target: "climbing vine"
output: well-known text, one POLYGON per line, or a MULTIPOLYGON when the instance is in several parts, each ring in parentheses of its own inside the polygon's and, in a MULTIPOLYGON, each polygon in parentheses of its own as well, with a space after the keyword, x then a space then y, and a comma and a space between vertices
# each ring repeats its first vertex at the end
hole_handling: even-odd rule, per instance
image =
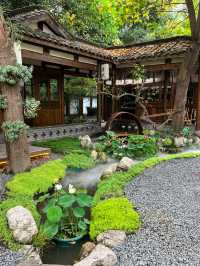
POLYGON ((28 126, 22 121, 19 120, 15 121, 6 121, 2 124, 2 128, 4 132, 6 140, 11 143, 17 140, 22 133, 24 132, 24 130, 28 129, 28 126))
POLYGON ((28 98, 25 100, 24 107, 24 114, 26 118, 31 119, 37 117, 37 113, 39 109, 40 101, 38 101, 34 98, 28 98))
POLYGON ((1 95, 0 96, 0 108, 1 110, 5 110, 7 108, 8 104, 7 98, 5 96, 1 95))
POLYGON ((0 83, 6 83, 11 86, 12 86, 16 85, 19 80, 23 80, 25 82, 31 79, 32 75, 32 69, 22 65, 18 64, 15 66, 8 65, 6 66, 0 66, 0 83))

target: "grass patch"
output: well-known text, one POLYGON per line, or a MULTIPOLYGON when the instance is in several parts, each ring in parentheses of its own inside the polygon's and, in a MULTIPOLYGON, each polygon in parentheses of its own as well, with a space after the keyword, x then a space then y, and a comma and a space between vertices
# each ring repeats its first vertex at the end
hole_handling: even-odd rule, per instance
POLYGON ((69 169, 70 168, 84 169, 88 169, 94 167, 95 164, 91 157, 86 155, 87 154, 72 153, 70 154, 65 156, 65 158, 63 160, 69 169))
POLYGON ((87 150, 82 148, 80 142, 78 138, 67 137, 63 137, 65 138, 56 139, 41 141, 36 141, 31 144, 34 146, 38 146, 46 148, 49 148, 53 151, 51 152, 63 154, 74 152, 78 153, 89 154, 89 150, 88 152, 87 150))
POLYGON ((92 213, 92 221, 90 227, 90 236, 93 240, 101 233, 110 229, 116 229, 123 230, 127 232, 133 232, 139 228, 140 224, 140 218, 138 213, 134 210, 132 205, 128 200, 128 199, 121 197, 123 198, 114 198, 104 201, 100 203, 95 207, 93 208, 92 213))
POLYGON ((137 164, 130 169, 126 172, 119 172, 115 173, 105 180, 101 181, 98 186, 93 201, 92 216, 92 220, 90 226, 90 235, 93 240, 99 233, 100 233, 105 231, 109 229, 114 229, 123 230, 129 232, 132 230, 137 229, 139 225, 138 221, 136 219, 136 224, 130 222, 130 216, 126 217, 130 212, 130 208, 136 215, 131 203, 127 204, 128 199, 124 198, 121 205, 121 200, 124 195, 124 189, 125 185, 135 177, 142 173, 145 169, 150 168, 162 162, 167 161, 173 159, 179 159, 200 157, 200 152, 190 152, 192 153, 187 153, 171 155, 162 158, 156 157, 151 158, 137 164))

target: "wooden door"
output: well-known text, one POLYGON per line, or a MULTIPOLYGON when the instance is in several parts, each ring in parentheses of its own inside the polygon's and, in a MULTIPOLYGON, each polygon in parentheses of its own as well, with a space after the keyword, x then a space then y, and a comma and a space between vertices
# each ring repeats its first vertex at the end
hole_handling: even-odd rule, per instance
POLYGON ((34 77, 35 83, 35 88, 34 92, 35 96, 36 99, 40 100, 41 104, 40 103, 40 108, 37 119, 35 119, 34 124, 36 126, 44 126, 60 124, 64 123, 63 97, 63 86, 64 80, 63 75, 61 71, 49 70, 44 70, 42 71, 37 71, 35 74, 35 79, 34 77))

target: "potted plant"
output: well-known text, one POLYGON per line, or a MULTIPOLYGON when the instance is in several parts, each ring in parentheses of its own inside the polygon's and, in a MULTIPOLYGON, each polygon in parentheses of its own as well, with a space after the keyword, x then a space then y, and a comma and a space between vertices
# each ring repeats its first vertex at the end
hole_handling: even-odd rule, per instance
POLYGON ((59 183, 55 187, 55 192, 48 198, 47 203, 43 210, 45 217, 45 221, 43 225, 43 231, 47 238, 54 240, 55 243, 61 246, 67 246, 71 244, 75 244, 79 240, 83 238, 87 233, 89 221, 86 217, 86 209, 90 207, 92 202, 92 197, 82 192, 77 192, 76 188, 72 185, 69 185, 68 191, 65 191, 59 183))

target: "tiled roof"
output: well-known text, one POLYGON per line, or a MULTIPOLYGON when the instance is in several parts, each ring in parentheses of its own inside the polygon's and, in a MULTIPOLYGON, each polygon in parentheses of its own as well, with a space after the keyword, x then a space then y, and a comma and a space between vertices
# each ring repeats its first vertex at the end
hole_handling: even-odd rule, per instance
POLYGON ((73 49, 77 52, 78 51, 85 52, 91 55, 100 57, 103 59, 107 59, 112 60, 117 63, 132 60, 137 61, 145 59, 152 59, 156 57, 169 57, 175 55, 179 55, 183 54, 188 51, 191 47, 191 38, 187 36, 175 37, 165 39, 146 42, 127 45, 127 46, 104 48, 96 45, 83 40, 79 40, 66 32, 67 38, 61 37, 54 35, 46 33, 40 30, 34 30, 30 29, 28 25, 29 21, 33 19, 44 15, 48 15, 55 20, 55 19, 48 11, 36 8, 33 8, 32 10, 24 8, 24 9, 15 10, 9 14, 12 18, 23 26, 24 30, 24 36, 35 38, 44 41, 46 41, 50 44, 56 44, 60 46, 67 47, 73 49))
POLYGON ((141 43, 129 45, 124 47, 114 47, 110 48, 110 52, 114 60, 115 61, 136 60, 140 60, 150 58, 161 57, 165 57, 175 55, 179 55, 184 53, 188 51, 191 47, 191 38, 186 36, 182 36, 180 37, 176 37, 165 39, 141 43))

